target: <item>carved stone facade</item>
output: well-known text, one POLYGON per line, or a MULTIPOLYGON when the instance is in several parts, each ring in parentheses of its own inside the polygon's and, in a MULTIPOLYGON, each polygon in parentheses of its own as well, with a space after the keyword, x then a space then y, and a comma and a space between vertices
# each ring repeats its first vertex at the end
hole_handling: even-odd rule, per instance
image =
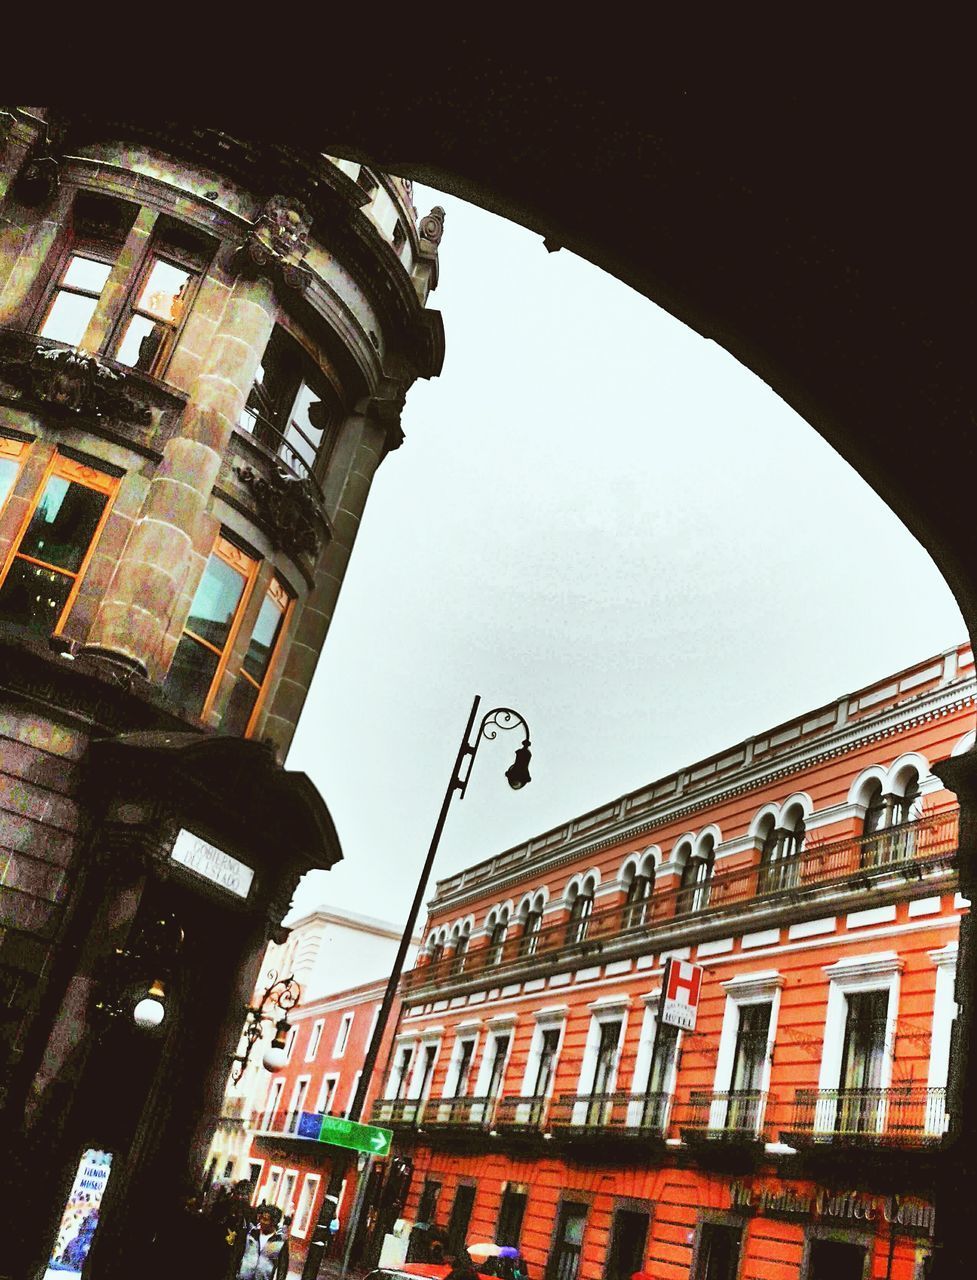
POLYGON ((439 316, 426 307, 434 263, 399 184, 385 185, 370 206, 352 175, 317 152, 237 142, 216 131, 33 108, 0 113, 0 989, 0 1196, 33 1192, 7 1234, 1 1274, 44 1274, 81 1151, 111 1153, 111 1171, 88 1264, 99 1277, 128 1276, 134 1255, 152 1270, 185 1190, 198 1179, 263 946, 277 937, 300 875, 342 857, 326 802, 306 777, 282 766, 325 637, 375 469, 402 438, 398 415, 413 380, 438 375, 444 348, 439 316), (408 244, 391 254, 381 197, 396 204, 408 244), (145 998, 163 1002, 159 1026, 138 1025, 135 1005, 145 998))

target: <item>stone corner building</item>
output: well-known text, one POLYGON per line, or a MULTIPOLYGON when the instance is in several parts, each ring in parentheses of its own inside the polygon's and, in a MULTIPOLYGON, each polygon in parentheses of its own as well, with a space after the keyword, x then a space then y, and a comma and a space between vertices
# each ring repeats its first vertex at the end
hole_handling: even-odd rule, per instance
POLYGON ((425 305, 437 279, 442 210, 417 221, 408 182, 309 150, 248 142, 200 127, 136 125, 118 117, 31 107, 0 110, 0 1095, 4 1190, 21 1208, 7 1220, 1 1275, 42 1273, 81 1152, 93 1148, 113 1155, 89 1266, 99 1277, 130 1272, 195 1176, 219 1101, 264 942, 277 934, 299 876, 342 857, 327 806, 307 778, 281 765, 303 706, 377 465, 402 442, 399 414, 414 379, 438 375, 444 354, 440 316, 425 305), (149 994, 166 1009, 160 1026, 136 1026, 132 1010, 149 994))

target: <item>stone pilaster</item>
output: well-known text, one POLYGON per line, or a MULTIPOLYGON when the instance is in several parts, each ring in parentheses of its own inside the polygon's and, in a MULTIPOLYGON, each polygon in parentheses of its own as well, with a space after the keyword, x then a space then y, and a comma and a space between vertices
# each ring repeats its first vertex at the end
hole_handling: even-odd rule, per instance
POLYGON ((271 285, 265 279, 237 279, 207 352, 206 361, 192 389, 191 400, 181 431, 168 442, 89 636, 88 651, 131 665, 155 679, 162 677, 165 658, 172 652, 173 637, 181 631, 204 560, 200 548, 212 541, 217 529, 206 509, 232 431, 244 405, 275 320, 276 308, 271 285))

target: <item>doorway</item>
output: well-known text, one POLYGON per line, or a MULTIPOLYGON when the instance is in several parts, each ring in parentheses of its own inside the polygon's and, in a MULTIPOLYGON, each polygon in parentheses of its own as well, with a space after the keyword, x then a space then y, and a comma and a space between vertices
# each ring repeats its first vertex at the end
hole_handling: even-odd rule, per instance
MULTIPOLYGON (((743 1228, 722 1223, 705 1222, 701 1225, 694 1280, 736 1280, 739 1262, 743 1228)), ((831 1280, 840 1280, 839 1276, 831 1280)))
POLYGON ((458 1256, 466 1245, 468 1230, 475 1200, 476 1186, 469 1184, 460 1184, 456 1190, 447 1230, 447 1251, 449 1255, 458 1256))
POLYGON ((867 1253, 864 1246, 850 1242, 826 1240, 812 1240, 807 1275, 807 1280, 863 1280, 867 1253))
POLYGON ((631 1209, 618 1208, 614 1215, 610 1244, 605 1271, 605 1280, 628 1280, 636 1272, 643 1271, 650 1219, 648 1212, 631 1209))
POLYGON ((546 1280, 577 1280, 588 1207, 584 1202, 561 1201, 558 1220, 546 1273, 546 1280))

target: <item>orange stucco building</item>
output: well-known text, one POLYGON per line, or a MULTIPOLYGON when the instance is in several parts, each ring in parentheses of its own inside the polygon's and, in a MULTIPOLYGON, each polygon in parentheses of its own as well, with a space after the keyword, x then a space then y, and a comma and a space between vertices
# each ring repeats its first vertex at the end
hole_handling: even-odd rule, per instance
POLYGON ((932 1245, 935 1181, 946 1129, 958 930, 967 902, 956 892, 957 810, 936 770, 974 742, 974 659, 963 645, 736 745, 438 883, 418 963, 402 984, 403 1010, 371 1116, 396 1130, 396 1154, 414 1161, 406 1218, 444 1224, 454 1245, 480 1240, 519 1245, 534 1275, 551 1280, 623 1280, 640 1271, 668 1280, 912 1279, 924 1273, 932 1245), (704 967, 695 1031, 656 1030, 663 965, 670 956, 704 967))

